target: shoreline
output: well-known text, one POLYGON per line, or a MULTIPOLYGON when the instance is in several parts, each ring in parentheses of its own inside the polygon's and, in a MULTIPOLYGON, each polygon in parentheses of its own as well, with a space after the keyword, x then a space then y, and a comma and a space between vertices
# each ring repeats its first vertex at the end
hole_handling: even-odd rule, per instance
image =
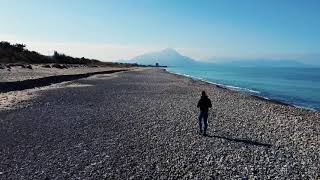
MULTIPOLYGON (((194 77, 190 75, 179 73, 178 73, 171 71, 166 70, 168 69, 163 68, 163 70, 171 74, 175 75, 180 76, 194 80, 199 81, 216 86, 218 88, 224 89, 229 91, 243 93, 251 97, 264 101, 276 104, 292 107, 300 109, 307 110, 315 112, 320 112, 320 110, 313 108, 297 105, 293 103, 291 103, 285 102, 280 100, 267 97, 263 96, 260 96, 256 94, 251 94, 258 91, 256 91, 248 89, 248 91, 242 90, 238 90, 230 88, 229 85, 226 85, 205 80, 201 78, 194 77)), ((238 87, 239 89, 243 89, 244 88, 238 87)), ((245 89, 247 89, 246 87, 245 89)))
MULTIPOLYGON (((49 76, 45 76, 41 77, 41 72, 39 72, 39 77, 34 77, 26 79, 19 79, 18 77, 16 81, 6 81, 0 82, 0 93, 5 93, 13 91, 17 91, 36 88, 58 83, 75 80, 91 76, 97 74, 111 73, 121 71, 127 71, 131 68, 120 69, 122 68, 109 68, 106 70, 101 69, 103 68, 98 68, 97 71, 91 71, 96 68, 85 68, 89 72, 83 71, 86 73, 80 73, 76 71, 70 74, 66 73, 57 74, 49 76)), ((265 96, 260 96, 258 91, 240 87, 236 87, 213 82, 186 74, 178 73, 170 71, 166 68, 159 67, 156 69, 161 69, 168 73, 179 76, 194 80, 213 85, 218 88, 224 89, 232 92, 236 92, 245 94, 253 98, 272 103, 311 111, 316 112, 320 112, 320 110, 313 108, 303 106, 292 103, 287 102, 277 99, 270 98, 265 96)), ((75 71, 70 68, 69 73, 75 71)))

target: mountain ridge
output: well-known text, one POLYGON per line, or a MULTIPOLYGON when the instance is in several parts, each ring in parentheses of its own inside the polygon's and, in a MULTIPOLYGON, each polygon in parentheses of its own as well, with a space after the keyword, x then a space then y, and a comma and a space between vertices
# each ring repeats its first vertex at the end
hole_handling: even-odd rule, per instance
POLYGON ((159 51, 150 52, 139 55, 129 60, 130 62, 135 63, 146 65, 154 65, 157 63, 164 66, 191 66, 198 65, 196 66, 211 65, 223 66, 244 67, 310 67, 310 65, 301 62, 296 60, 291 60, 285 59, 281 60, 263 59, 245 59, 241 58, 237 59, 237 58, 228 59, 228 58, 222 61, 215 62, 203 61, 199 61, 189 57, 181 54, 173 48, 166 48, 159 51))
POLYGON ((185 56, 181 54, 175 50, 171 48, 167 48, 160 51, 151 52, 142 54, 143 55, 139 55, 131 59, 130 61, 133 62, 140 64, 149 65, 154 65, 157 63, 159 63, 159 65, 172 66, 189 66, 198 63, 197 61, 189 57, 185 56))

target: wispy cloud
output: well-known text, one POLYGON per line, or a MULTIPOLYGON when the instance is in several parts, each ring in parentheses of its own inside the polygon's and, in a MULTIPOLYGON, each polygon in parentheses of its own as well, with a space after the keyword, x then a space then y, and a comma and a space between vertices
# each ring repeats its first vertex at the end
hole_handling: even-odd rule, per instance
POLYGON ((86 43, 78 42, 80 43, 74 42, 30 42, 29 45, 30 49, 46 54, 52 54, 54 50, 68 54, 73 56, 84 57, 92 58, 107 61, 113 61, 123 59, 129 59, 137 55, 148 52, 149 51, 153 51, 157 48, 150 47, 146 47, 127 45, 118 44, 100 43, 86 43))
MULTIPOLYGON (((29 50, 36 51, 46 55, 52 55, 54 51, 77 57, 84 57, 106 61, 110 61, 127 60, 139 55, 150 52, 161 50, 168 47, 156 45, 144 45, 128 44, 106 43, 69 42, 54 42, 35 40, 30 40, 18 37, 14 35, 0 34, 0 41, 8 41, 14 43, 22 43, 26 44, 29 50)), ((320 53, 305 53, 301 52, 295 53, 251 53, 229 52, 225 49, 221 48, 206 48, 178 47, 174 48, 183 55, 202 61, 223 61, 226 59, 231 59, 235 60, 240 59, 253 59, 292 60, 300 61, 309 64, 320 64, 320 53)))
POLYGON ((8 41, 12 43, 22 43, 26 44, 29 50, 36 51, 46 55, 52 55, 54 51, 57 51, 69 55, 79 57, 84 57, 102 60, 105 61, 113 61, 123 59, 129 59, 138 55, 152 51, 154 51, 164 48, 157 46, 150 46, 130 45, 110 43, 96 43, 74 42, 58 42, 38 41, 22 39, 16 36, 12 35, 0 35, 0 41, 8 41))
MULTIPOLYGON (((124 60, 130 59, 136 56, 146 53, 155 51, 159 51, 169 47, 158 45, 136 45, 128 44, 106 43, 96 43, 74 42, 54 42, 35 40, 30 40, 13 35, 0 35, 0 40, 4 41, 8 41, 14 43, 22 43, 26 44, 29 50, 36 51, 46 55, 52 55, 54 51, 58 51, 58 52, 73 56, 80 57, 85 57, 107 61, 124 60)), ((208 59, 206 58, 212 57, 212 54, 222 54, 225 52, 223 50, 208 48, 193 48, 177 47, 179 48, 172 47, 182 54, 189 57, 199 60, 208 59)))

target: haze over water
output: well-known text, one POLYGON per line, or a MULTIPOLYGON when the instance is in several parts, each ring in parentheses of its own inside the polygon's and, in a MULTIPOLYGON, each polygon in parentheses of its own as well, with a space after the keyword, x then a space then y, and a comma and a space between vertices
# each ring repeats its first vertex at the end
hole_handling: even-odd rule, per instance
POLYGON ((233 90, 244 91, 251 94, 271 99, 277 100, 297 106, 300 106, 306 108, 320 110, 320 68, 302 67, 304 68, 294 67, 233 67, 214 65, 209 66, 180 67, 171 67, 167 68, 168 71, 190 76, 194 78, 200 79, 214 83, 221 84, 233 90))

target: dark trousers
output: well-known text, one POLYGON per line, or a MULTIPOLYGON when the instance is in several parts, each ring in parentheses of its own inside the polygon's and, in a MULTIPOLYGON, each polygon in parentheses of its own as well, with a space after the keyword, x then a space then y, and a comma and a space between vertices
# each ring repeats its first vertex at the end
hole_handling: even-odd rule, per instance
POLYGON ((205 134, 206 134, 208 123, 207 121, 208 117, 208 112, 200 111, 199 117, 198 120, 199 124, 200 132, 202 132, 202 121, 204 125, 203 132, 205 134))

